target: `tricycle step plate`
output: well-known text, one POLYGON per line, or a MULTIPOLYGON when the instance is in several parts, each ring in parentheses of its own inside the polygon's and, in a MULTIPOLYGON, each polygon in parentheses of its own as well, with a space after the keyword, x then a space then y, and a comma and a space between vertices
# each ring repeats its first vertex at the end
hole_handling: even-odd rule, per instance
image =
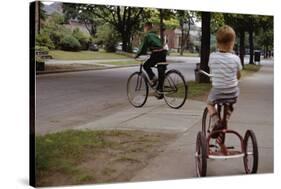
POLYGON ((209 152, 208 158, 211 159, 228 159, 239 158, 244 157, 245 154, 243 152, 239 151, 229 150, 227 155, 226 155, 220 151, 213 151, 209 152))

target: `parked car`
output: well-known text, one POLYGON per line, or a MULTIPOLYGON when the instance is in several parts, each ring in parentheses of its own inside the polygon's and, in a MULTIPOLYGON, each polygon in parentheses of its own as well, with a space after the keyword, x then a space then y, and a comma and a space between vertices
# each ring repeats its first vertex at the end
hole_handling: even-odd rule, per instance
POLYGON ((89 45, 89 50, 94 51, 98 51, 99 49, 98 45, 94 43, 93 43, 89 45))
POLYGON ((122 42, 118 42, 120 43, 117 43, 116 48, 117 51, 122 51, 122 42))
POLYGON ((132 50, 133 53, 137 53, 139 49, 136 47, 135 46, 132 50))

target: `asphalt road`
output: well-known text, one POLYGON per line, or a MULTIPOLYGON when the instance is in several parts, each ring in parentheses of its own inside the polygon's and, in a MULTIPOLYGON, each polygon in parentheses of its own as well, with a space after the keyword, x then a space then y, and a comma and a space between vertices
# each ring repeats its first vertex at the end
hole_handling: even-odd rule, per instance
MULTIPOLYGON (((36 134, 42 134, 76 126, 90 122, 111 113, 130 106, 127 99, 126 92, 126 83, 130 74, 138 70, 138 67, 130 67, 126 68, 120 68, 101 70, 54 74, 42 75, 38 75, 36 78, 36 134)), ((200 61, 198 57, 192 57, 188 58, 184 57, 169 57, 167 61, 180 63, 173 63, 168 66, 168 69, 177 69, 182 72, 186 80, 194 80, 194 74, 195 64, 200 61)))

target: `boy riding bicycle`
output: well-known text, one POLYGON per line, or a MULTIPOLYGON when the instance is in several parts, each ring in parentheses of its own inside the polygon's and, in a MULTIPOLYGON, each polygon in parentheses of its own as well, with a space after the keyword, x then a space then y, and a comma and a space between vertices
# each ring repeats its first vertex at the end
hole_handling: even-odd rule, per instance
MULTIPOLYGON (((230 26, 225 25, 225 26, 220 27, 216 34, 217 45, 218 51, 210 54, 209 60, 209 64, 210 72, 212 76, 212 88, 209 94, 207 102, 208 111, 212 122, 211 126, 213 130, 218 130, 222 129, 222 125, 221 125, 219 120, 219 116, 214 106, 215 101, 221 99, 234 99, 236 100, 239 94, 238 80, 241 76, 240 71, 242 68, 240 60, 238 56, 233 53, 233 49, 236 37, 235 32, 230 26)), ((219 144, 223 143, 221 134, 216 137, 219 144)), ((234 107, 230 107, 228 114, 228 120, 234 108, 234 107)))
MULTIPOLYGON (((153 72, 151 68, 160 62, 166 62, 166 58, 167 50, 164 49, 161 40, 158 36, 156 32, 152 30, 153 27, 151 22, 146 22, 144 25, 144 32, 146 33, 142 43, 135 57, 136 58, 137 58, 141 55, 142 55, 146 54, 149 49, 151 52, 150 58, 143 64, 143 67, 146 72, 148 76, 150 81, 149 82, 151 86, 155 86, 157 83, 157 81, 159 81, 158 88, 157 86, 158 91, 160 91, 163 85, 166 66, 164 65, 158 67, 158 74, 159 80, 153 72)), ((158 99, 162 99, 164 94, 160 94, 156 93, 155 95, 158 99)))

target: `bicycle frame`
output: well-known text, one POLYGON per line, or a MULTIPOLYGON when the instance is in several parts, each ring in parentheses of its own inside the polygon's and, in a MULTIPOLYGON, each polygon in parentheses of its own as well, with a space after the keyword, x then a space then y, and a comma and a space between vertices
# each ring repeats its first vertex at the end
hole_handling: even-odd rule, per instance
POLYGON ((223 129, 221 130, 214 131, 210 132, 207 136, 207 149, 211 149, 210 148, 210 140, 212 139, 212 135, 217 135, 215 134, 223 133, 225 138, 226 133, 227 134, 231 134, 235 135, 239 138, 240 142, 241 149, 239 154, 231 155, 212 155, 210 150, 209 150, 208 157, 208 158, 213 159, 228 159, 235 158, 244 157, 245 154, 244 147, 243 137, 237 132, 233 130, 228 129, 228 111, 232 103, 227 103, 219 104, 218 102, 217 106, 217 110, 221 124, 223 125, 223 129), (223 107, 223 117, 221 117, 221 113, 223 107))
POLYGON ((145 73, 144 71, 143 73, 143 66, 144 62, 150 58, 148 56, 146 59, 142 60, 137 60, 141 62, 140 65, 139 71, 145 78, 145 82, 147 82, 149 86, 160 94, 164 94, 164 90, 163 92, 157 90, 157 87, 154 89, 148 81, 148 78, 146 74, 145 73))

